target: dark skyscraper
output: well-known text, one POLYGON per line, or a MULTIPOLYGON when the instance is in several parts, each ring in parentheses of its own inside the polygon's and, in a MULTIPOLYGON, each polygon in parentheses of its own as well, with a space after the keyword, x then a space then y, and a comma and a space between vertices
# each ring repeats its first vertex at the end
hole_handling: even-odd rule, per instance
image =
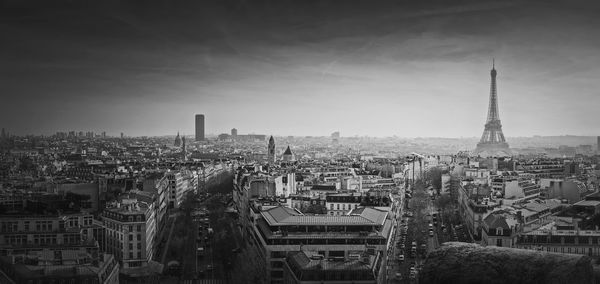
POLYGON ((510 156, 510 152, 509 145, 506 143, 502 128, 501 122, 499 117, 498 102, 496 79, 497 72, 493 63, 493 67, 491 71, 491 81, 488 114, 483 134, 480 141, 477 145, 474 154, 486 157, 491 157, 510 156))
POLYGON ((198 141, 204 141, 205 139, 205 120, 204 115, 200 114, 197 114, 195 117, 195 140, 198 141))
POLYGON ((597 152, 600 153, 600 136, 597 136, 597 152))

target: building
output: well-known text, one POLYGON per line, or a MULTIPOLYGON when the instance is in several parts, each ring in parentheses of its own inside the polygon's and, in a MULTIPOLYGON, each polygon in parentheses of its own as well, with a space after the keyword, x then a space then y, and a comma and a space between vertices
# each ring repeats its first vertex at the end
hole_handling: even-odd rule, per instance
POLYGON ((370 255, 365 253, 353 255, 347 259, 324 259, 322 255, 316 254, 315 252, 298 251, 288 253, 284 263, 284 279, 283 283, 290 284, 324 284, 328 283, 345 284, 374 284, 378 283, 378 274, 382 261, 382 252, 375 255, 370 255))
POLYGON ((335 132, 331 134, 332 143, 333 145, 337 145, 339 144, 340 134, 338 131, 335 132))
POLYGON ((485 157, 501 157, 510 156, 511 152, 503 134, 501 122, 499 117, 498 102, 498 98, 496 86, 496 77, 497 73, 494 64, 491 73, 490 98, 487 119, 483 134, 473 154, 485 157))
POLYGON ((594 230, 562 229, 558 227, 556 223, 552 223, 533 231, 520 234, 517 239, 516 248, 526 249, 565 254, 578 254, 596 257, 600 256, 600 231, 594 230))
POLYGON ((332 215, 345 215, 360 205, 362 198, 362 193, 339 193, 337 194, 330 194, 326 196, 326 202, 327 214, 332 215))
POLYGON ((282 156, 282 160, 285 162, 292 162, 296 161, 295 157, 288 144, 288 146, 284 152, 282 156))
POLYGON ((531 180, 524 178, 518 178, 520 179, 510 181, 505 183, 504 198, 505 204, 510 204, 522 202, 539 197, 541 192, 540 185, 531 180))
POLYGON ((59 249, 44 249, 40 251, 31 251, 23 253, 18 253, 7 256, 0 256, 0 270, 13 282, 8 282, 0 276, 0 283, 7 283, 77 283, 119 284, 119 265, 113 255, 101 253, 97 251, 88 252, 85 248, 73 249, 57 248, 59 249))
POLYGON ((231 129, 231 135, 232 139, 234 139, 235 140, 238 134, 238 132, 236 128, 232 128, 234 129, 231 129))
POLYGON ((273 136, 272 136, 269 138, 268 147, 267 163, 274 165, 276 160, 275 148, 275 144, 273 136))
POLYGON ((51 249, 71 247, 80 247, 87 248, 91 250, 98 248, 96 241, 93 236, 93 218, 92 214, 78 213, 70 214, 47 214, 43 215, 31 214, 18 215, 6 214, 0 216, 0 255, 9 255, 15 253, 27 253, 31 251, 39 251, 45 249, 51 249))
POLYGON ((521 229, 519 218, 519 214, 518 216, 507 210, 499 210, 491 213, 486 217, 483 222, 482 239, 481 244, 487 246, 510 247, 514 247, 516 242, 517 236, 521 229))
POLYGON ((165 173, 165 177, 168 181, 168 193, 166 198, 168 209, 179 208, 179 207, 185 196, 188 192, 197 190, 198 176, 192 172, 188 170, 183 170, 179 171, 169 171, 165 173))
POLYGON ((369 247, 375 254, 386 252, 389 244, 389 238, 392 231, 392 221, 387 211, 372 208, 362 207, 353 210, 347 215, 334 216, 326 215, 305 215, 298 211, 287 207, 279 206, 270 208, 252 208, 255 217, 251 236, 264 260, 269 283, 283 283, 284 274, 283 269, 285 258, 288 252, 303 250, 315 251, 324 258, 331 259, 341 258, 346 259, 353 255, 360 254, 369 247))
POLYGON ((195 140, 198 141, 204 141, 205 139, 205 118, 203 114, 197 114, 195 117, 195 140))
POLYGON ((127 268, 147 266, 149 261, 151 261, 154 254, 156 234, 156 215, 154 207, 155 203, 154 197, 144 192, 134 190, 129 193, 120 196, 120 200, 108 206, 102 214, 102 219, 105 230, 105 247, 107 252, 113 254, 123 268, 127 268))
POLYGON ((176 147, 180 147, 181 145, 181 138, 179 132, 178 132, 176 137, 174 141, 174 146, 176 147))

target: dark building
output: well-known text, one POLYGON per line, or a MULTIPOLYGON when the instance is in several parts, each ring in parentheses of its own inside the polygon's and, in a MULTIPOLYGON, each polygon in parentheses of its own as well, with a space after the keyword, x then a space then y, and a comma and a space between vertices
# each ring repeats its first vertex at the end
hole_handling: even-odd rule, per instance
POLYGON ((195 140, 198 141, 204 141, 205 139, 205 119, 204 115, 200 114, 197 114, 195 117, 195 140))
POLYGON ((268 163, 273 164, 274 164, 276 159, 275 148, 275 144, 273 136, 272 135, 269 139, 268 148, 268 163))
POLYGON ((234 140, 237 136, 237 132, 238 133, 236 128, 232 128, 234 129, 231 129, 231 135, 234 140))
POLYGON ((600 155, 600 136, 597 136, 597 151, 600 155))

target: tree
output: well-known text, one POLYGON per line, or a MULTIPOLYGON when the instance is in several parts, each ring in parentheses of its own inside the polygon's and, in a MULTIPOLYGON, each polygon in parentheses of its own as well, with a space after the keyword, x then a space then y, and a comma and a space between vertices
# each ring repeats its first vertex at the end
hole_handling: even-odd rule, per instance
POLYGON ((442 185, 442 170, 439 168, 431 168, 433 169, 429 170, 429 178, 433 187, 433 188, 437 190, 439 195, 439 190, 441 189, 442 185))

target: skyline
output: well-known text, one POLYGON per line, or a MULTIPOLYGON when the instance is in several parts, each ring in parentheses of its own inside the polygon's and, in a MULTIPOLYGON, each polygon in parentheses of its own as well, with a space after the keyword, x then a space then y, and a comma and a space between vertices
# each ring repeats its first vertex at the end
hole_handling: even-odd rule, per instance
POLYGON ((232 127, 244 133, 304 136, 328 136, 337 130, 344 136, 405 137, 480 137, 485 122, 489 93, 491 61, 496 58, 500 117, 506 137, 569 135, 595 136, 600 132, 595 107, 600 104, 599 89, 600 59, 595 55, 600 48, 600 20, 594 17, 599 7, 582 2, 572 5, 558 1, 547 2, 529 1, 498 3, 468 2, 450 6, 433 1, 422 4, 395 4, 383 0, 377 8, 363 4, 340 4, 333 1, 315 1, 324 5, 294 4, 300 11, 280 6, 229 8, 211 2, 183 7, 170 7, 164 12, 149 4, 143 13, 120 7, 69 8, 4 10, 0 30, 12 40, 1 48, 0 82, 10 98, 4 100, 0 120, 11 134, 52 134, 57 131, 90 130, 135 136, 173 135, 177 132, 193 134, 195 113, 206 115, 206 134, 228 133, 232 127))

